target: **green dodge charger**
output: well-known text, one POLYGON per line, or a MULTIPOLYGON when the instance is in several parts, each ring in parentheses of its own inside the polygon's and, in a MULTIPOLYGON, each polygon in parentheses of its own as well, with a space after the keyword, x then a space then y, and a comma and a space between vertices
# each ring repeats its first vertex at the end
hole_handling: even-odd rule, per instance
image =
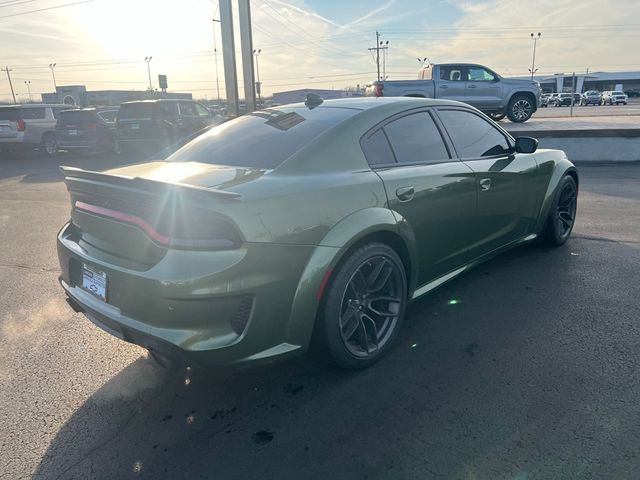
POLYGON ((370 366, 390 349, 400 328, 408 304, 479 263, 515 246, 538 240, 554 246, 565 244, 574 225, 578 187, 577 170, 562 151, 538 149, 535 138, 514 138, 474 108, 458 102, 412 98, 367 98, 324 101, 320 99, 254 112, 208 130, 162 161, 125 166, 102 173, 62 167, 71 199, 71 219, 57 236, 61 273, 60 282, 71 306, 107 332, 148 349, 154 357, 201 367, 264 362, 304 353, 312 343, 337 365, 352 369, 370 366))

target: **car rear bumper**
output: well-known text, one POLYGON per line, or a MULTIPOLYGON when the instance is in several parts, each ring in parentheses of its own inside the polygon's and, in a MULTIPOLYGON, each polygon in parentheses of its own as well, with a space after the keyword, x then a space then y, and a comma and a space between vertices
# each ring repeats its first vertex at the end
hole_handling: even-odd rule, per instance
POLYGON ((86 140, 82 141, 65 139, 58 138, 57 140, 59 148, 64 149, 87 149, 96 148, 99 146, 99 142, 96 140, 86 140))
POLYGON ((21 144, 23 144, 25 139, 24 138, 24 132, 20 132, 13 136, 8 136, 6 137, 0 136, 0 145, 21 144))
MULTIPOLYGON (((170 250, 150 269, 138 271, 119 266, 117 261, 108 263, 91 257, 81 243, 75 240, 68 223, 58 235, 58 253, 62 272, 60 282, 74 309, 82 312, 99 327, 121 339, 158 352, 181 363, 204 367, 264 362, 302 352, 308 343, 292 336, 290 323, 292 307, 300 279, 315 247, 252 243, 231 251, 192 251, 170 250), (82 264, 105 273, 107 277, 106 302, 82 288, 82 264)), ((316 311, 309 311, 305 321, 313 323, 316 311)))

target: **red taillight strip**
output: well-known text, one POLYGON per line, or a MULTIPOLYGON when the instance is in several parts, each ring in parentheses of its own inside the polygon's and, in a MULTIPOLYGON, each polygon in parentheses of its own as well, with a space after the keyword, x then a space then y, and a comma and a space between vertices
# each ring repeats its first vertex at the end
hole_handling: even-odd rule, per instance
POLYGON ((143 219, 137 216, 113 210, 106 208, 85 203, 80 201, 75 201, 75 208, 97 214, 108 218, 136 225, 144 231, 151 239, 164 246, 171 246, 171 238, 163 235, 158 232, 148 223, 143 219))

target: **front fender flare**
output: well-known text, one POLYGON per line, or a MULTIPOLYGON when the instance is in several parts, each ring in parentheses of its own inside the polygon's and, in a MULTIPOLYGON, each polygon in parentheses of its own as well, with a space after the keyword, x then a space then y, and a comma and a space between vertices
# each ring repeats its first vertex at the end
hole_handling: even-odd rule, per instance
POLYGON ((541 235, 544 231, 544 229, 549 212, 555 198, 559 184, 563 177, 573 171, 577 176, 577 169, 565 156, 557 162, 546 189, 534 231, 536 234, 541 235))

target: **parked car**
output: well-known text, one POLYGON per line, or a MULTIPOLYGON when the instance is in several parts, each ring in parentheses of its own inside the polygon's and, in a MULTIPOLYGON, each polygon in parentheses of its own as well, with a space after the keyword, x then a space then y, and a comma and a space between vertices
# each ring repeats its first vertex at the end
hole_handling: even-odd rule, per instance
POLYGON ((584 93, 580 101, 580 105, 586 106, 591 105, 600 105, 602 100, 602 95, 597 90, 591 90, 584 93))
POLYGON ((345 368, 369 367, 390 349, 404 318, 407 304, 497 253, 539 239, 550 245, 564 245, 572 231, 576 210, 578 176, 575 168, 561 150, 536 151, 537 140, 525 137, 515 139, 478 110, 460 102, 416 98, 346 99, 284 106, 247 114, 210 129, 163 161, 131 165, 100 173, 65 166, 63 170, 72 205, 71 220, 60 231, 57 241, 61 272, 60 282, 72 306, 109 333, 150 350, 153 357, 202 366, 258 363, 301 354, 313 342, 334 362, 345 368))
POLYGON ((553 93, 549 94, 548 104, 551 105, 555 106, 555 101, 559 95, 559 93, 553 93))
POLYGON ((540 100, 540 107, 543 108, 547 108, 548 106, 550 95, 551 94, 542 94, 540 100))
POLYGON ((555 106, 571 106, 574 99, 573 95, 570 93, 560 93, 556 98, 555 96, 554 102, 555 106))
POLYGON ((66 110, 59 113, 55 131, 58 148, 69 150, 79 149, 89 151, 111 151, 120 152, 116 138, 116 131, 115 122, 107 121, 114 117, 117 110, 107 109, 85 108, 87 109, 66 110))
POLYGON ((628 101, 628 96, 624 92, 620 91, 604 91, 602 94, 602 106, 607 104, 612 105, 618 105, 620 104, 627 105, 628 101))
POLYGON ((55 130, 58 112, 72 108, 68 105, 60 104, 27 104, 23 105, 0 107, 0 149, 22 152, 38 148, 43 154, 52 155, 56 153, 57 149, 55 130))
POLYGON ((211 124, 213 120, 208 109, 200 104, 190 100, 179 100, 162 99, 158 100, 135 101, 123 103, 118 111, 116 123, 117 127, 117 139, 122 149, 127 149, 133 146, 151 146, 155 148, 165 148, 181 144, 183 140, 193 133, 211 124))
POLYGON ((582 98, 582 94, 580 93, 573 93, 573 97, 574 101, 573 104, 578 106, 582 98))
POLYGON ((629 97, 627 98, 640 97, 640 91, 636 90, 628 90, 623 92, 629 97))
POLYGON ((495 120, 501 120, 505 115, 513 122, 526 122, 540 105, 541 89, 539 83, 531 80, 513 79, 505 79, 485 66, 472 64, 442 64, 440 65, 426 65, 420 69, 417 80, 375 81, 368 84, 365 89, 365 95, 378 97, 387 96, 402 96, 449 99, 465 102, 479 109, 489 115, 495 120))

